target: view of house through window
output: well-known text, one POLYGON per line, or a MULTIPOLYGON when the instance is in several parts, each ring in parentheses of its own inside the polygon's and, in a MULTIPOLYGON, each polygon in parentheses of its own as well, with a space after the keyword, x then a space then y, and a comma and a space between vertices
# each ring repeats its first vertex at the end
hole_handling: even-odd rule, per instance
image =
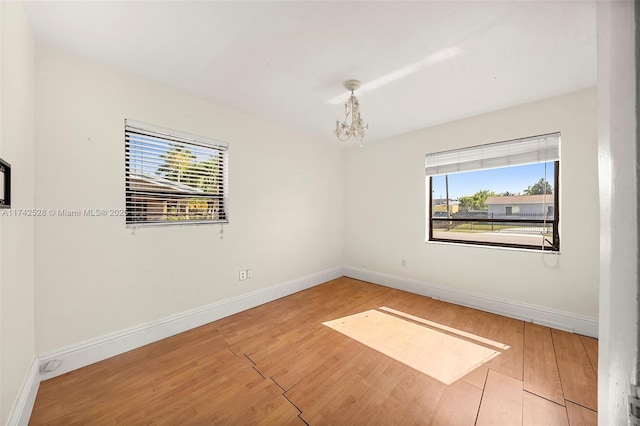
POLYGON ((185 134, 127 120, 125 127, 126 197, 126 224, 155 224, 222 223, 228 221, 226 206, 227 145, 222 142, 185 134))
POLYGON ((555 134, 427 155, 426 161, 428 197, 429 201, 428 240, 469 244, 539 249, 558 251, 560 246, 558 205, 559 195, 559 134, 555 134))

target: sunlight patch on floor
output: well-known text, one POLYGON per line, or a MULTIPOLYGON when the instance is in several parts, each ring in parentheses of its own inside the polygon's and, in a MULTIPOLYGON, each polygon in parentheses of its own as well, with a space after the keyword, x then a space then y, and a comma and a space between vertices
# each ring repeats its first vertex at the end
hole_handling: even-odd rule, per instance
POLYGON ((467 339, 473 340, 502 350, 506 350, 510 348, 510 346, 490 339, 450 327, 431 321, 387 307, 383 306, 378 309, 401 316, 426 325, 446 331, 446 332, 458 335, 467 339))
MULTIPOLYGON (((451 384, 502 353, 498 351, 406 320, 375 310, 369 310, 364 312, 325 322, 323 324, 365 345, 421 372, 447 385, 451 384)), ((501 348, 509 346, 486 339, 501 348)), ((389 310, 396 313, 401 311, 389 310)))

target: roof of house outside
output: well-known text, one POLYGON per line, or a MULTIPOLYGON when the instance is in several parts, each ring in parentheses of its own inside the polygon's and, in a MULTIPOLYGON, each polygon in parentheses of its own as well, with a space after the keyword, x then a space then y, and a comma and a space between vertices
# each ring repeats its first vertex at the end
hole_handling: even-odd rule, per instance
POLYGON ((505 196, 488 196, 485 203, 488 205, 494 205, 517 204, 543 204, 541 203, 554 204, 554 198, 553 194, 549 194, 545 195, 539 194, 541 195, 527 195, 505 196))
POLYGON ((187 185, 172 181, 160 176, 145 174, 130 173, 129 177, 132 185, 131 189, 140 190, 153 191, 153 190, 170 192, 198 194, 205 194, 205 191, 187 185))
MULTIPOLYGON (((440 198, 436 199, 433 199, 432 202, 436 205, 445 205, 447 202, 448 201, 444 198, 440 198)), ((459 201, 450 199, 449 201, 449 205, 456 205, 460 204, 459 201)))

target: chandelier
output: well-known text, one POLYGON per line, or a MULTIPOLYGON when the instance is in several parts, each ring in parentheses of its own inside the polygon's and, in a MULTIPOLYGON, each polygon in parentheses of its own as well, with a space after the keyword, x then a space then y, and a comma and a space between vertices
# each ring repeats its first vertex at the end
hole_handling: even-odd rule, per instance
POLYGON ((360 86, 360 82, 357 80, 349 80, 344 83, 344 87, 352 93, 345 103, 345 119, 341 124, 337 119, 336 124, 335 134, 340 141, 348 141, 352 139, 357 139, 361 143, 365 135, 365 132, 368 128, 368 124, 365 125, 361 116, 359 108, 359 102, 354 93, 360 86))

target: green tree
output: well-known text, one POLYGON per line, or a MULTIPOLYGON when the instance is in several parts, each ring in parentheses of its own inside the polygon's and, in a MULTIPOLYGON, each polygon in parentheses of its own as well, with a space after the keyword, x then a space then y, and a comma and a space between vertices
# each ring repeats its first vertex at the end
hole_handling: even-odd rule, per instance
POLYGON ((496 196, 495 191, 485 190, 481 190, 470 196, 463 196, 459 198, 460 205, 460 209, 464 211, 475 210, 487 210, 486 201, 487 197, 492 196, 496 196))
POLYGON ((196 156, 187 148, 179 145, 172 144, 166 153, 165 153, 160 156, 165 162, 157 168, 157 173, 163 175, 166 179, 188 185, 192 185, 192 174, 189 172, 194 168, 196 156))
POLYGON ((553 193, 553 189, 551 185, 544 178, 540 178, 538 182, 534 184, 529 186, 528 188, 524 190, 524 194, 527 195, 551 194, 553 193))
MULTIPOLYGON (((196 190, 201 190, 208 194, 222 194, 223 174, 221 159, 213 155, 203 161, 198 161, 196 156, 189 148, 173 143, 160 157, 165 161, 155 172, 167 179, 190 187, 196 190)), ((204 219, 215 215, 220 201, 194 194, 193 197, 174 201, 168 208, 169 215, 171 220, 204 219)))
POLYGON ((507 191, 504 192, 498 195, 501 196, 513 196, 517 195, 517 194, 507 191))
MULTIPOLYGON (((222 194, 223 172, 221 160, 218 156, 210 155, 207 160, 194 163, 190 169, 191 176, 193 177, 191 186, 201 190, 208 194, 222 194)), ((207 218, 220 218, 221 213, 218 209, 219 205, 219 201, 208 198, 193 198, 189 200, 189 211, 192 219, 196 217, 207 218)))
POLYGON ((208 193, 217 194, 221 192, 222 180, 222 169, 220 159, 212 155, 207 160, 200 162, 194 163, 190 169, 191 174, 193 177, 193 181, 191 185, 208 193))

